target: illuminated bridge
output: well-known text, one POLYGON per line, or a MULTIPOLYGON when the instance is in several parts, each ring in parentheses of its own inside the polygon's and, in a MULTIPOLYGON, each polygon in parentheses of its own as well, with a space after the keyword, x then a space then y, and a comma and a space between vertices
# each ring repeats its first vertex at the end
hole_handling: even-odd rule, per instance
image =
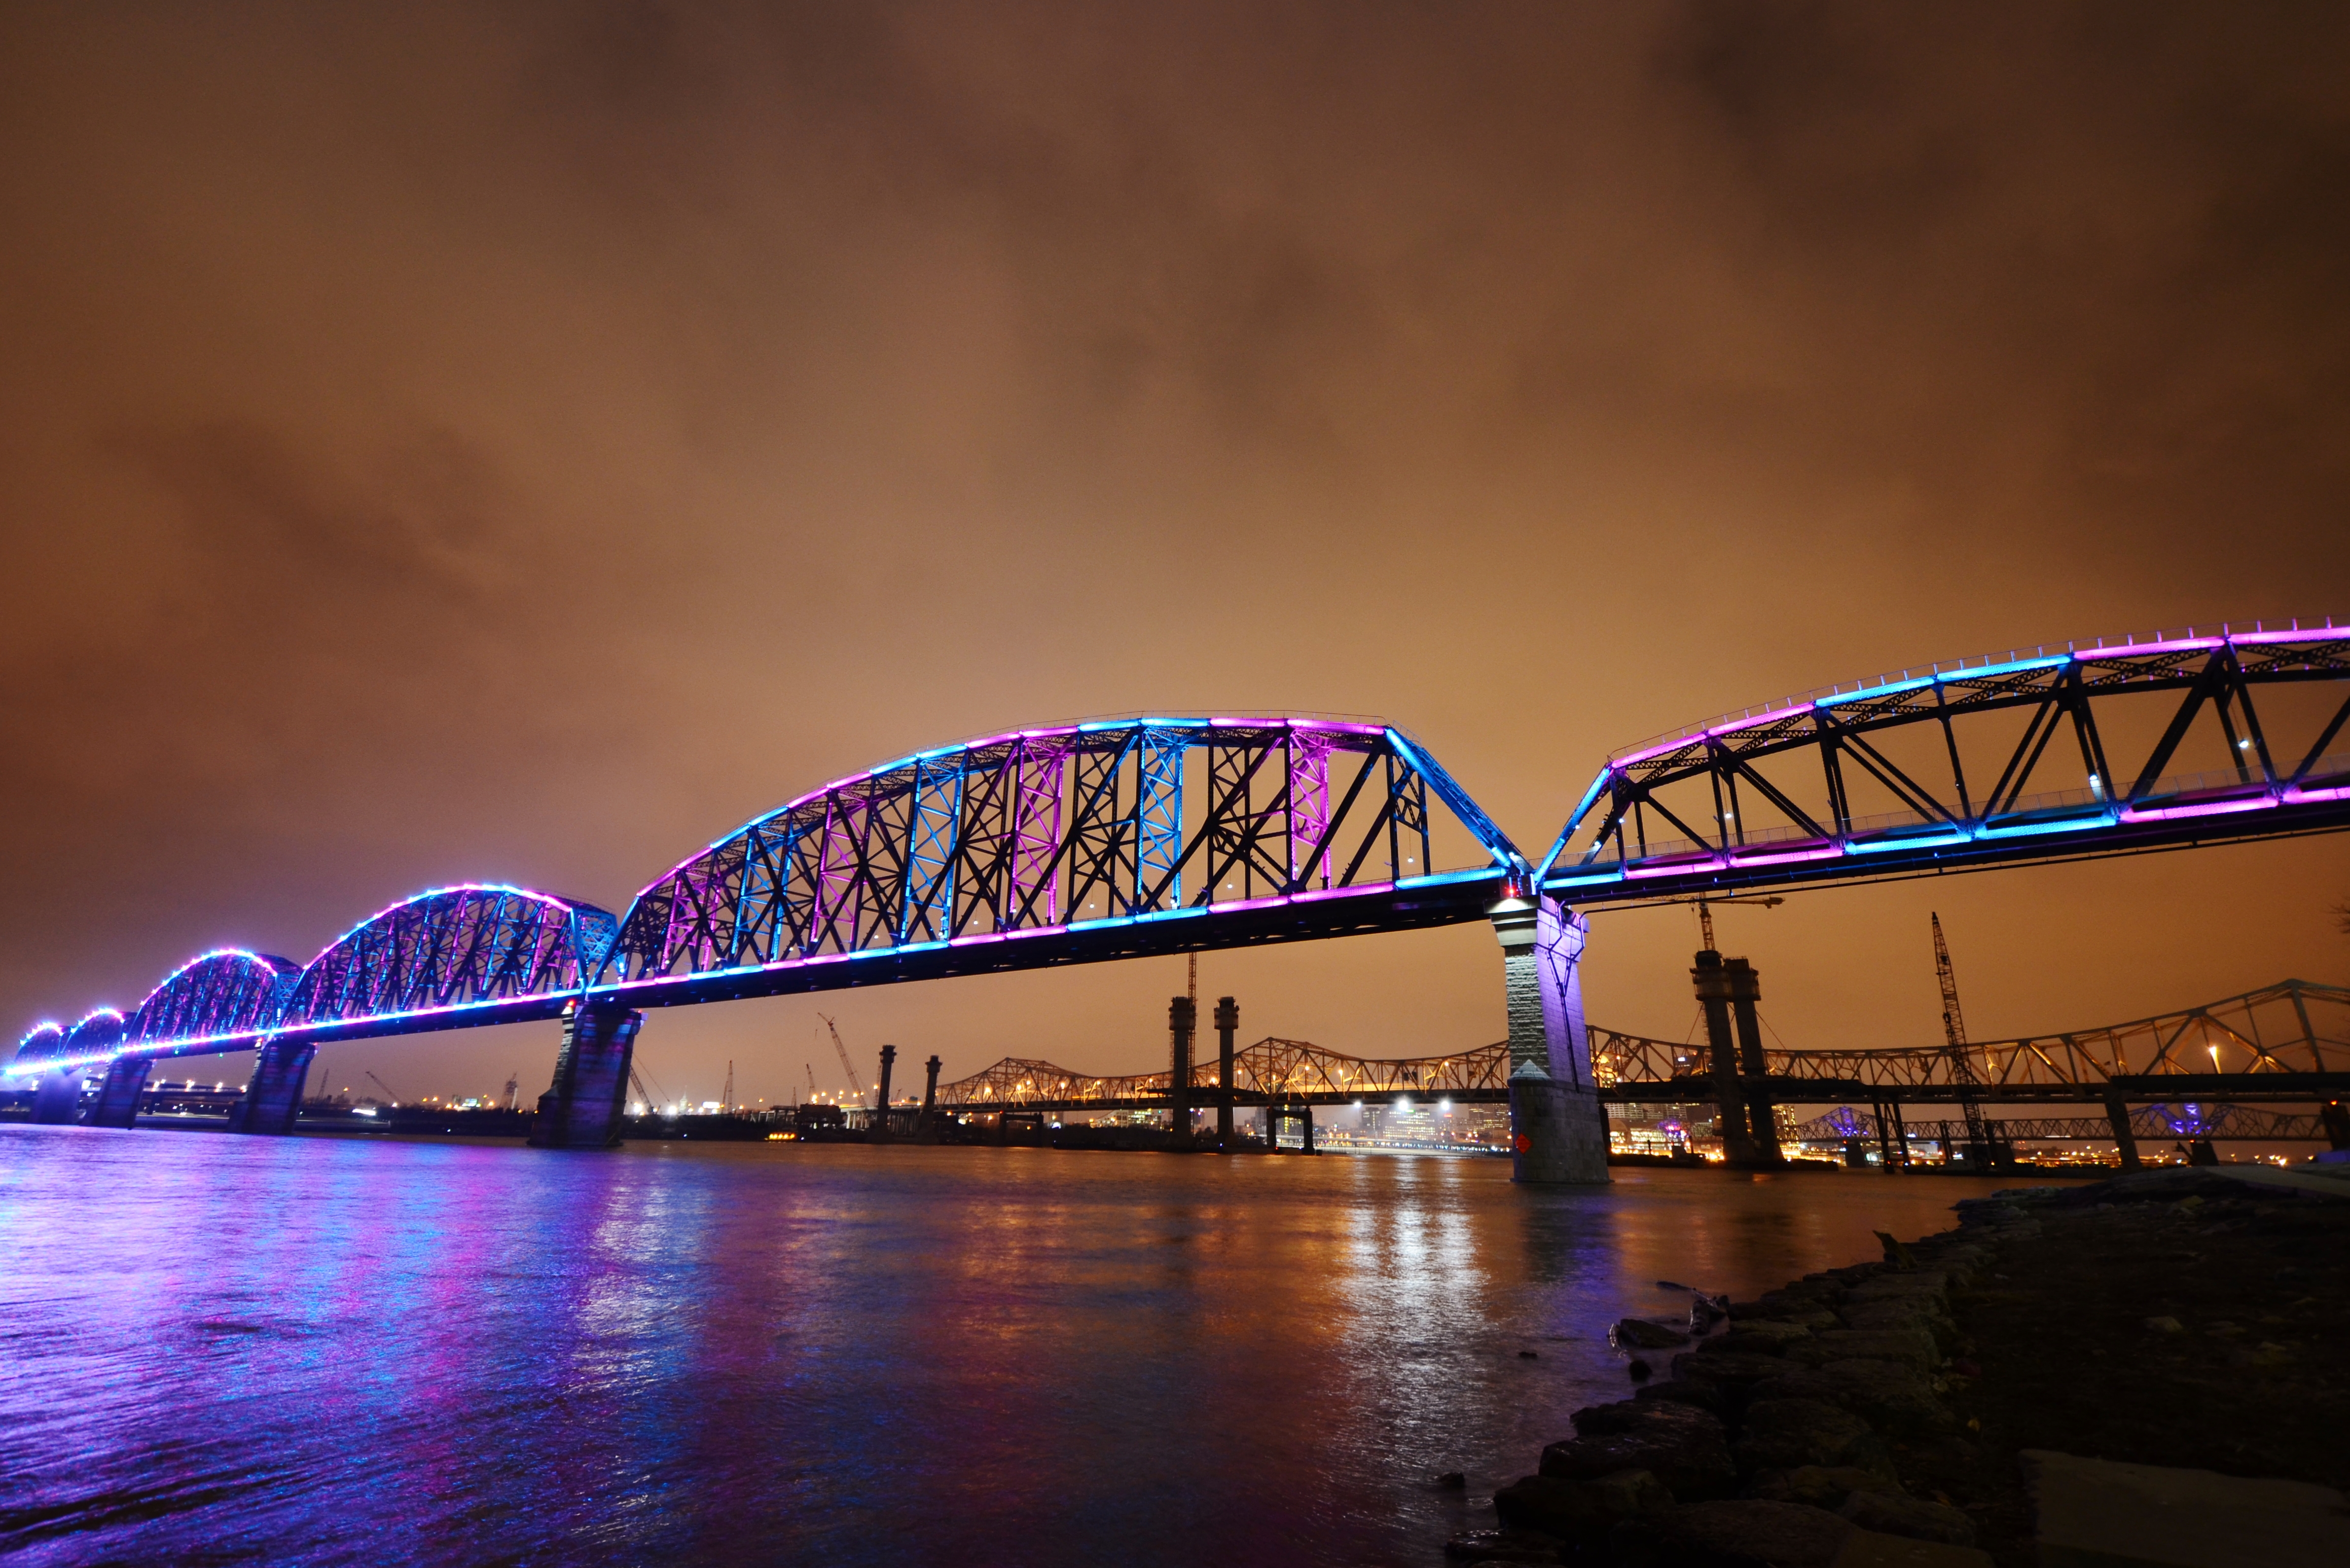
POLYGON ((1586 1053, 1577 969, 1588 926, 1575 908, 2175 847, 2350 827, 2350 762, 2333 749, 2350 713, 2350 629, 2227 629, 1937 666, 1768 705, 1617 755, 1604 767, 1539 865, 1529 861, 1421 746, 1386 723, 1304 716, 1140 716, 1010 732, 918 753, 825 785, 735 830, 654 879, 618 915, 589 901, 494 883, 432 889, 379 911, 306 963, 238 949, 211 951, 175 972, 134 1009, 35 1026, 4 1071, 40 1082, 36 1118, 129 1126, 151 1063, 174 1056, 258 1050, 242 1122, 250 1131, 286 1128, 317 1046, 367 1037, 564 1018, 565 1042, 540 1119, 548 1143, 608 1142, 645 1008, 1492 920, 1503 950, 1522 1177, 1577 1180, 1601 1174, 1592 1102, 1603 1085, 1586 1053), (85 1116, 78 1106, 88 1075, 104 1079, 85 1116))

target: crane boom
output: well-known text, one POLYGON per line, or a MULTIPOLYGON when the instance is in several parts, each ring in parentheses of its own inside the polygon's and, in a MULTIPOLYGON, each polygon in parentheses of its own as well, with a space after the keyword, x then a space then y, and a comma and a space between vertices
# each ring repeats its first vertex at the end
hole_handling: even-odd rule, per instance
POLYGON ((373 1082, 390 1096, 392 1106, 397 1107, 400 1099, 395 1092, 378 1076, 369 1070, 363 1075, 373 1082))
POLYGON ((841 1064, 851 1085, 855 1096, 861 1100, 863 1094, 861 1082, 856 1073, 835 1021, 831 1016, 819 1013, 829 1032, 841 1064))
POLYGON ((1967 1045, 1965 1028, 1952 966, 1938 912, 1930 915, 1938 980, 1941 994, 1947 1053, 1954 1085, 1959 1087, 1972 1157, 1979 1159, 1988 1156, 1990 1147, 1986 1124, 1977 1099, 1968 1090, 1979 1083, 1967 1045))

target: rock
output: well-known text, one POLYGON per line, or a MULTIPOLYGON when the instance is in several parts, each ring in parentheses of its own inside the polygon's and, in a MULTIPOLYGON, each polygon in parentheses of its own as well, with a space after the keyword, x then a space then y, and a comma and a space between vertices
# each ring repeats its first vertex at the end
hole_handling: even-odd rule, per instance
POLYGON ((1800 1398, 1758 1399, 1748 1406, 1733 1453, 1741 1471, 1880 1463, 1886 1459, 1883 1444, 1866 1421, 1845 1407, 1823 1400, 1800 1398))
POLYGON ((1523 1530, 1504 1529, 1461 1532, 1448 1540, 1444 1549, 1446 1558, 1461 1562, 1493 1562, 1521 1563, 1559 1563, 1563 1558, 1564 1540, 1547 1533, 1523 1530))
POLYGON ((1840 1515, 1865 1530, 1960 1546, 1971 1546, 1976 1542, 1973 1521, 1960 1509, 1926 1500, 1855 1489, 1838 1508, 1840 1515))
POLYGON ((1707 1343, 1710 1350, 1772 1355, 1780 1354, 1795 1342, 1812 1338, 1812 1330, 1806 1326, 1775 1319, 1756 1319, 1738 1324, 1723 1334, 1707 1343))
POLYGON ((2143 1324, 2146 1328, 2156 1333, 2175 1334, 2184 1332, 2182 1324, 2176 1316, 2163 1315, 2147 1318, 2143 1324))
POLYGON ((1789 1365, 1783 1355, 1714 1350, 1701 1346, 1699 1350, 1675 1355, 1671 1366, 1675 1378, 1712 1382, 1736 1390, 1785 1373, 1789 1365))
POLYGON ((1955 1325, 1939 1302, 1927 1300, 1865 1303, 1846 1307, 1841 1314, 1845 1325, 1853 1330, 1877 1332, 1924 1332, 1940 1342, 1955 1336, 1955 1325))
POLYGON ((1465 1472, 1455 1471, 1443 1473, 1436 1478, 1435 1485, 1441 1490, 1466 1490, 1466 1479, 1465 1472))
POLYGON ((1642 1401, 1653 1400, 1690 1405, 1713 1412, 1720 1412, 1722 1402, 1720 1389, 1716 1385, 1675 1379, 1642 1387, 1636 1391, 1636 1399, 1642 1401))
POLYGON ((1786 1359, 1817 1366, 1830 1361, 1858 1358, 1898 1362, 1922 1376, 1931 1371, 1940 1360, 1939 1349, 1932 1334, 1922 1328, 1829 1330, 1787 1345, 1783 1352, 1786 1359))
POLYGON ((1711 1501, 1678 1509, 1658 1519, 1631 1521, 1617 1529, 1610 1543, 1617 1561, 1683 1568, 1829 1568, 1853 1534, 1856 1527, 1835 1512, 1799 1504, 1757 1500, 1711 1501))
POLYGON ((1715 1413, 1693 1405, 1666 1401, 1638 1398, 1584 1407, 1570 1417, 1578 1436, 1617 1435, 1639 1429, 1676 1428, 1724 1436, 1723 1426, 1715 1413))
POLYGON ((1923 1380, 1899 1363, 1866 1359, 1832 1361, 1817 1367, 1793 1366, 1781 1376, 1755 1386, 1752 1396, 1758 1399, 1808 1398, 1841 1406, 1892 1434, 1917 1435, 1943 1431, 1954 1424, 1953 1417, 1923 1380))
POLYGON ((1694 1500, 1727 1494, 1735 1483, 1735 1471, 1720 1422, 1665 1418, 1635 1426, 1629 1430, 1574 1438, 1549 1445, 1543 1451, 1539 1474, 1550 1479, 1595 1480, 1624 1469, 1648 1470, 1678 1498, 1694 1500))
POLYGON ((1646 1360, 1635 1356, 1627 1365, 1627 1371, 1631 1380, 1637 1383, 1645 1383, 1653 1374, 1653 1366, 1646 1360))
POLYGON ((1628 1317, 1618 1322, 1610 1334, 1617 1346, 1638 1349, 1660 1349, 1689 1344, 1690 1336, 1688 1333, 1665 1325, 1628 1317))
POLYGON ((1946 1295, 1949 1282, 1947 1274, 1938 1270, 1918 1270, 1879 1274, 1854 1284, 1846 1291, 1846 1303, 1932 1295, 1946 1295))
POLYGON ((1875 1491, 1905 1496, 1899 1482, 1888 1475, 1856 1466, 1803 1466, 1789 1469, 1763 1470, 1751 1479, 1744 1490, 1745 1496, 1769 1501, 1786 1501, 1835 1510, 1856 1491, 1875 1491))
POLYGON ((1566 1539, 1590 1540, 1602 1537, 1625 1520, 1663 1514, 1674 1507, 1674 1497, 1653 1473, 1634 1468, 1587 1478, 1530 1476, 1495 1492, 1494 1504, 1503 1524, 1513 1530, 1534 1531, 1566 1539))

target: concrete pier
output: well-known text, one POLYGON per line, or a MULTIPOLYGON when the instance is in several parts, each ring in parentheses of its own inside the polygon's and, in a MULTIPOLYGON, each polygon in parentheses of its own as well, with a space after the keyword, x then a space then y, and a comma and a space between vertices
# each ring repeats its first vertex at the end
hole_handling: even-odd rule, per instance
POLYGON ((1588 930, 1586 921, 1555 899, 1544 896, 1537 903, 1513 897, 1488 911, 1503 955, 1509 1033, 1510 1087, 1515 1181, 1547 1184, 1607 1183, 1607 1127, 1591 1069, 1580 992, 1579 960, 1588 930))
POLYGON ((1219 1149, 1230 1149, 1233 1139, 1233 1113, 1235 1037, 1239 1021, 1236 1001, 1230 995, 1219 1000, 1214 1016, 1219 1040, 1219 1064, 1217 1120, 1217 1142, 1219 1149))
POLYGON ((151 1057, 119 1057, 110 1064, 97 1097, 84 1118, 84 1125, 128 1129, 134 1126, 140 1101, 153 1064, 151 1057))
POLYGON ((1745 958, 1726 958, 1721 962, 1730 988, 1730 1001, 1738 1044, 1742 1095, 1748 1116, 1751 1141, 1758 1163, 1774 1168, 1783 1164, 1774 1111, 1766 1085, 1768 1067, 1761 1034, 1758 1006, 1760 995, 1759 976, 1745 958))
POLYGON ((1193 1042, 1196 1026, 1196 1004, 1188 995, 1171 998, 1169 1014, 1170 1035, 1170 1073, 1169 1091, 1170 1131, 1179 1140, 1190 1137, 1191 1127, 1191 1091, 1194 1055, 1193 1042))
POLYGON ((550 1089, 540 1097, 528 1140, 531 1147, 558 1148, 608 1148, 619 1145, 634 1040, 644 1020, 641 1013, 620 1007, 574 1007, 565 1017, 564 1036, 550 1089))
POLYGON ((922 1105, 917 1126, 918 1140, 925 1142, 935 1141, 935 1127, 937 1084, 942 1060, 934 1053, 925 1063, 926 1082, 922 1105))
POLYGON ((247 1134, 282 1136, 293 1132, 316 1047, 312 1044, 272 1041, 261 1048, 244 1097, 231 1113, 230 1130, 247 1134))
POLYGON ((1718 950, 1707 949, 1697 951, 1690 973, 1704 1019, 1710 1048, 1710 1064, 1726 1164, 1732 1168, 1752 1168, 1762 1163, 1752 1137, 1731 1023, 1732 977, 1718 950))
POLYGON ((2126 1172, 2143 1168, 2126 1103, 2120 1095, 2111 1095, 2105 1099, 2105 1109, 2116 1143, 2121 1168, 2126 1172))
POLYGON ((50 1073, 40 1078, 36 1091, 32 1122, 43 1125, 74 1125, 79 1122, 81 1099, 86 1074, 85 1069, 78 1066, 50 1073))

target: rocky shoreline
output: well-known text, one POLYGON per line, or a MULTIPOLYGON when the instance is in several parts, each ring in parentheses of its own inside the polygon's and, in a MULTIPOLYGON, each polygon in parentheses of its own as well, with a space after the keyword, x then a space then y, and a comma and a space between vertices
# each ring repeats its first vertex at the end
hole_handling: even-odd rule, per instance
POLYGON ((1883 1260, 1809 1275, 1750 1302, 1696 1300, 1689 1325, 1626 1319, 1613 1333, 1638 1386, 1633 1397, 1574 1412, 1573 1433, 1544 1449, 1538 1470, 1493 1494, 1500 1529, 1467 1532, 1447 1544, 1453 1562, 1613 1563, 1671 1568, 1848 1568, 1875 1563, 1982 1567, 2042 1562, 2031 1488, 2041 1466, 2073 1460, 2199 1467, 2222 1476, 2280 1476, 2317 1490, 2350 1481, 2338 1438, 2350 1426, 2350 1355, 2341 1333, 2350 1263, 2350 1197, 2180 1169, 1960 1202, 1955 1229, 1907 1242, 1881 1233, 1883 1260), (1669 1355, 1669 1376, 1654 1377, 1652 1358, 1669 1355))

